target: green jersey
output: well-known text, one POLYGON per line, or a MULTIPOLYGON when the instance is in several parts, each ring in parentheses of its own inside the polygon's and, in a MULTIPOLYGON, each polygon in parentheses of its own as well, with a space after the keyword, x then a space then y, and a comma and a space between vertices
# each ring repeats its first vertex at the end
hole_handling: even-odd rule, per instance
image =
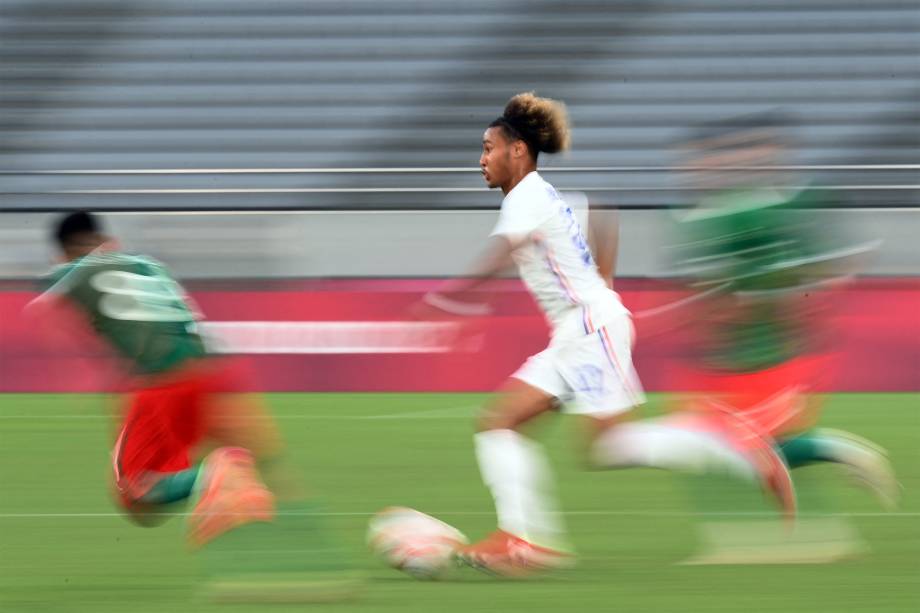
POLYGON ((161 373, 175 368, 189 359, 205 356, 207 352, 197 328, 198 313, 190 303, 183 290, 162 264, 150 258, 113 252, 89 255, 56 268, 50 276, 48 292, 68 297, 87 316, 94 330, 120 354, 131 362, 136 372, 143 374, 161 373))
POLYGON ((678 252, 681 265, 700 289, 711 289, 719 296, 704 315, 707 325, 702 360, 710 368, 735 372, 750 372, 774 366, 810 351, 813 336, 810 332, 804 288, 818 279, 816 266, 829 252, 813 210, 817 203, 812 192, 803 191, 790 195, 771 190, 737 190, 717 194, 684 217, 680 223, 681 242, 678 252))

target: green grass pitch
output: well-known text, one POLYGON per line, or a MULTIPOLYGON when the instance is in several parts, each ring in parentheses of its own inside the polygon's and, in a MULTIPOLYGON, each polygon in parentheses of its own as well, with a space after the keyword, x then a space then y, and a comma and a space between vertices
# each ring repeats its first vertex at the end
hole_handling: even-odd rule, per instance
MULTIPOLYGON (((567 520, 581 558, 579 569, 557 578, 519 582, 496 581, 470 570, 458 572, 454 581, 422 583, 382 566, 365 551, 363 540, 368 515, 387 505, 413 506, 454 524, 474 540, 494 527, 490 498, 480 483, 472 452, 471 418, 484 396, 447 394, 277 394, 268 396, 295 458, 311 487, 321 494, 331 523, 367 577, 362 597, 354 602, 312 606, 213 606, 194 600, 202 576, 199 561, 184 549, 181 517, 152 530, 135 527, 116 513, 107 492, 109 426, 101 396, 0 395, 0 611, 120 612, 131 613, 227 610, 236 612, 305 610, 356 611, 673 611, 677 612, 914 611, 920 594, 920 394, 849 394, 829 397, 822 424, 854 431, 887 447, 905 490, 900 510, 885 514, 865 491, 853 488, 831 467, 808 469, 828 485, 839 509, 871 545, 871 553, 854 561, 815 566, 690 567, 673 564, 693 552, 697 518, 678 477, 654 471, 589 472, 581 470, 578 449, 581 434, 572 418, 549 418, 536 432, 553 457, 567 520)), ((650 413, 662 396, 653 396, 650 413)))

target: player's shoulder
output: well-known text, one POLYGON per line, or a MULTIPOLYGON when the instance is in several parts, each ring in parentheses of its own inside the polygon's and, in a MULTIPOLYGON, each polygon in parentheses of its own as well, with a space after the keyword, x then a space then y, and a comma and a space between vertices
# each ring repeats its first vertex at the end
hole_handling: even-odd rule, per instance
POLYGON ((551 184, 543 179, 535 170, 525 177, 505 198, 503 205, 511 207, 524 206, 531 210, 538 210, 542 207, 553 207, 563 200, 561 195, 551 184))
POLYGON ((535 196, 545 200, 550 203, 554 203, 564 200, 559 191, 535 171, 532 176, 531 184, 531 188, 535 196))
POLYGON ((560 198, 571 208, 574 210, 579 209, 585 209, 589 208, 590 204, 588 197, 584 192, 576 191, 564 191, 559 193, 560 198))
POLYGON ((85 268, 120 265, 129 264, 133 262, 136 256, 127 253, 115 251, 96 251, 85 256, 76 262, 76 265, 81 268, 85 268))
POLYGON ((84 259, 84 265, 87 266, 109 268, 120 268, 130 272, 144 273, 148 271, 162 272, 166 270, 166 266, 154 257, 148 255, 123 252, 113 252, 103 252, 96 254, 91 254, 84 259))
POLYGON ((89 254, 77 262, 72 276, 81 277, 90 277, 100 272, 107 271, 119 271, 124 273, 148 276, 169 274, 167 268, 160 262, 151 256, 123 252, 109 251, 89 254))
POLYGON ((73 261, 60 264, 54 267, 38 280, 37 287, 43 291, 56 286, 60 287, 64 278, 72 278, 74 271, 77 267, 78 261, 73 261))
POLYGON ((39 287, 50 292, 64 294, 68 293, 86 284, 93 275, 106 267, 110 260, 99 254, 88 254, 88 255, 57 265, 40 280, 39 287))

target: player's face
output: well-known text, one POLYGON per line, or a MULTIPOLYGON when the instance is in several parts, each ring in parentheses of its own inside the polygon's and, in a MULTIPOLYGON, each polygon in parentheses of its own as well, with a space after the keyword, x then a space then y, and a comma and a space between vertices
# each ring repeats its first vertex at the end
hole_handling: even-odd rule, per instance
POLYGON ((511 178, 512 156, 512 143, 508 140, 500 127, 490 127, 485 131, 482 141, 482 153, 479 161, 482 174, 489 188, 499 187, 507 183, 511 178))
POLYGON ((705 189, 726 189, 742 187, 752 187, 764 184, 775 178, 775 171, 771 169, 781 160, 783 150, 780 144, 774 139, 767 138, 759 132, 730 135, 694 144, 690 151, 690 159, 688 165, 698 169, 689 175, 691 182, 705 189), (739 167, 758 168, 762 170, 739 170, 739 167))
POLYGON ((115 241, 107 236, 97 233, 85 233, 74 236, 64 249, 63 254, 65 261, 75 260, 90 254, 104 245, 110 245, 114 247, 115 241))

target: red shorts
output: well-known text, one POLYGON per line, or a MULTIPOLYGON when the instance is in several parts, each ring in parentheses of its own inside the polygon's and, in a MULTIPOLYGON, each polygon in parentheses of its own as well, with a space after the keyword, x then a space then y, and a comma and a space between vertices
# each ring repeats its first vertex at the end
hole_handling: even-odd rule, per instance
POLYGON ((725 414, 742 423, 745 429, 764 437, 776 437, 794 430, 805 420, 810 419, 808 402, 810 393, 814 391, 820 379, 826 372, 827 362, 823 356, 803 356, 763 370, 749 373, 729 374, 700 371, 687 374, 690 378, 684 384, 685 389, 699 390, 703 393, 694 397, 689 408, 699 411, 725 414))
POLYGON ((207 436, 209 427, 209 409, 216 394, 242 391, 240 372, 227 361, 214 359, 188 365, 130 394, 127 399, 127 407, 112 455, 116 486, 123 503, 133 501, 144 495, 155 482, 158 474, 176 472, 190 467, 195 447, 207 436))

